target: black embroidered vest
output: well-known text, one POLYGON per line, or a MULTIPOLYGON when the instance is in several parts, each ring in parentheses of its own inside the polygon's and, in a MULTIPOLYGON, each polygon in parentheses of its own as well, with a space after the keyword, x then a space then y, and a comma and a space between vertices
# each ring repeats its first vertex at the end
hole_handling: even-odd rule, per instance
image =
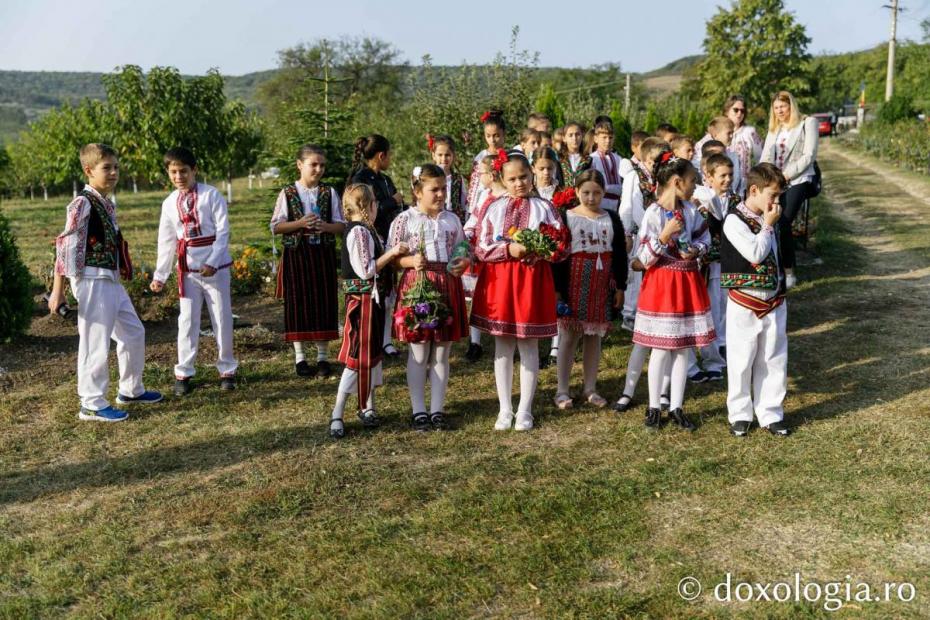
MULTIPOLYGON (((778 235, 778 226, 774 228, 780 260, 776 261, 775 253, 771 251, 761 264, 753 264, 744 257, 730 242, 725 233, 721 234, 721 247, 720 251, 721 271, 720 282, 722 288, 750 288, 772 290, 779 290, 780 286, 784 281, 781 258, 781 244, 778 235)), ((753 234, 759 234, 762 228, 761 224, 741 213, 735 206, 731 206, 726 217, 736 216, 749 227, 753 234)))
POLYGON ((101 199, 97 194, 85 188, 81 193, 91 204, 87 235, 85 254, 85 266, 117 270, 119 250, 122 241, 121 233, 114 224, 101 199))
MULTIPOLYGON (((294 184, 283 187, 287 204, 288 222, 294 222, 304 217, 303 205, 298 191, 294 184)), ((321 183, 318 186, 317 203, 320 213, 320 219, 327 223, 332 223, 332 195, 329 187, 321 183)), ((303 230, 283 235, 282 243, 285 248, 296 247, 302 242, 306 242, 307 233, 303 230)), ((323 245, 329 247, 335 247, 335 238, 333 234, 320 232, 319 236, 323 245)))

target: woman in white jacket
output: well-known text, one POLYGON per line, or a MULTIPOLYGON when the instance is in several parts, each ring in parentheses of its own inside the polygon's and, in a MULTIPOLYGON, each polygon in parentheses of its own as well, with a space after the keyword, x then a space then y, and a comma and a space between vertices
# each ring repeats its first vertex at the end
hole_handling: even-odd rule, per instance
POLYGON ((780 91, 775 96, 771 105, 768 133, 762 151, 761 162, 771 163, 780 169, 788 182, 788 188, 781 196, 782 213, 779 225, 787 287, 791 288, 797 282, 794 272, 795 262, 795 252, 792 234, 792 223, 804 201, 814 194, 815 166, 819 137, 817 120, 813 117, 801 115, 794 97, 788 91, 780 91))

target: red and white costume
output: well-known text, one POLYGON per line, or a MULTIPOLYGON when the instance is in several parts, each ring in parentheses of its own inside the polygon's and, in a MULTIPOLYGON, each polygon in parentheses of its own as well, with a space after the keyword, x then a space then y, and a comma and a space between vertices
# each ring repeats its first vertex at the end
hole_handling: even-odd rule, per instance
POLYGON ((590 156, 591 167, 603 175, 605 182, 605 195, 601 203, 601 208, 617 212, 621 197, 622 177, 623 166, 621 157, 614 152, 604 153, 595 150, 590 156))

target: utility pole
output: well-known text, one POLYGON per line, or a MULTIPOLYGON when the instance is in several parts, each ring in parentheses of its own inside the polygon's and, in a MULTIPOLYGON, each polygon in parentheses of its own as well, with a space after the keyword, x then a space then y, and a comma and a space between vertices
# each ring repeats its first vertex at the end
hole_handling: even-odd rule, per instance
POLYGON ((883 5, 883 8, 887 8, 891 10, 891 27, 888 52, 885 99, 886 102, 890 100, 893 94, 894 72, 895 53, 896 43, 896 31, 898 14, 905 9, 899 7, 899 0, 893 0, 892 5, 883 5))
POLYGON ((627 73, 626 75, 624 97, 624 114, 628 116, 630 107, 631 99, 631 74, 627 73))

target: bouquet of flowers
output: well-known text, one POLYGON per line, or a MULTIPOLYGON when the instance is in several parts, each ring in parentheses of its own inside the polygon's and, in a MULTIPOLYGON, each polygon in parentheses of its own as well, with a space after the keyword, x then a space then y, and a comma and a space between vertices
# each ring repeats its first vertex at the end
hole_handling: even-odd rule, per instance
POLYGON ((566 250, 566 242, 560 229, 550 224, 541 224, 538 229, 518 229, 512 226, 508 232, 509 239, 524 246, 527 250, 527 259, 555 260, 558 255, 566 250))
POLYGON ((571 187, 558 192, 553 195, 552 202, 554 206, 560 209, 569 209, 577 205, 578 201, 575 190, 575 189, 571 187))
MULTIPOLYGON (((433 283, 426 277, 425 272, 419 271, 415 283, 405 293, 401 301, 401 307, 395 312, 394 317, 395 324, 404 326, 409 331, 418 333, 423 337, 425 331, 433 330, 451 323, 452 319, 450 309, 443 301, 442 296, 433 283)), ((421 228, 419 253, 425 256, 425 246, 423 230, 421 228)))

